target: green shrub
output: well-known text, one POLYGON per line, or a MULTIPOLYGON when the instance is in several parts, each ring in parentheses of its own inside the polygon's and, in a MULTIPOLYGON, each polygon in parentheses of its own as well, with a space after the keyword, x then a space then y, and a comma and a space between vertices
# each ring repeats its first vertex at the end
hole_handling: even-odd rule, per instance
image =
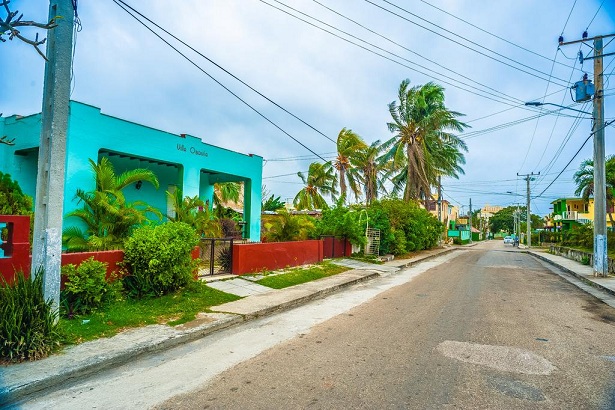
POLYGON ((123 284, 129 295, 135 297, 156 296, 171 292, 188 284, 193 278, 193 271, 196 267, 196 262, 192 260, 191 253, 193 249, 198 243, 198 236, 193 228, 182 222, 175 222, 154 226, 143 226, 136 229, 125 244, 124 266, 127 271, 123 279, 123 284))
POLYGON ((367 221, 367 215, 360 209, 352 209, 348 207, 344 207, 340 199, 335 207, 323 210, 321 218, 316 221, 315 230, 315 235, 317 239, 324 235, 330 235, 347 238, 353 245, 365 245, 366 241, 365 232, 365 228, 367 221))
POLYGON ((116 294, 114 286, 106 281, 106 276, 107 264, 96 260, 92 257, 84 261, 77 267, 73 264, 69 264, 62 267, 62 274, 65 278, 65 284, 64 289, 61 293, 61 305, 63 309, 63 313, 69 318, 77 314, 86 314, 112 300, 113 300, 116 294))
POLYGON ((22 272, 16 273, 14 284, 8 284, 4 279, 0 285, 0 362, 14 362, 26 360, 35 360, 47 356, 53 349, 59 345, 60 337, 56 324, 56 315, 53 310, 51 301, 45 301, 43 291, 43 274, 40 270, 33 281, 25 277, 22 272))
POLYGON ((271 223, 265 223, 264 226, 263 238, 268 242, 279 242, 305 240, 312 236, 314 231, 314 219, 308 216, 300 215, 292 215, 285 210, 280 210, 275 218, 271 219, 271 223))

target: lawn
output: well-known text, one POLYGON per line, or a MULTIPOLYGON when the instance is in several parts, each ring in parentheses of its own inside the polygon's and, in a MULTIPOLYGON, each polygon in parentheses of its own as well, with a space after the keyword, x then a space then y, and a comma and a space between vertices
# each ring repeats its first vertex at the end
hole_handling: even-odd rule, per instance
POLYGON ((325 262, 320 264, 312 266, 308 268, 298 268, 284 273, 273 275, 269 275, 258 281, 256 283, 275 289, 280 289, 311 281, 341 273, 350 269, 349 268, 333 264, 328 262, 325 262))
POLYGON ((198 312, 207 312, 209 307, 240 299, 240 297, 222 292, 207 286, 202 281, 196 281, 184 289, 161 297, 140 299, 142 300, 124 299, 113 302, 104 308, 90 314, 77 316, 72 319, 60 318, 60 327, 65 336, 65 343, 70 344, 79 343, 103 337, 110 337, 125 329, 153 324, 167 324, 173 326, 193 320, 198 312))

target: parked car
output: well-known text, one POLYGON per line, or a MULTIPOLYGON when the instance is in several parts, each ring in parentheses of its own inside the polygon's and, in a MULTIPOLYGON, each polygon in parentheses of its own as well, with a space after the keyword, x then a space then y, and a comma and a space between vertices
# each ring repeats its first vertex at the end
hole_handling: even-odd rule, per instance
POLYGON ((511 236, 506 236, 504 239, 504 244, 513 244, 514 242, 514 238, 511 236))

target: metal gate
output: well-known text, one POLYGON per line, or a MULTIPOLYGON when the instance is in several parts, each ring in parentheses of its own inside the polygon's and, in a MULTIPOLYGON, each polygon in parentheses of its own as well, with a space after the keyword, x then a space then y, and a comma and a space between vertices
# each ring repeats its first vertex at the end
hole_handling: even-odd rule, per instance
POLYGON ((200 250, 199 255, 199 276, 228 273, 232 273, 233 251, 234 238, 202 238, 199 245, 200 250))

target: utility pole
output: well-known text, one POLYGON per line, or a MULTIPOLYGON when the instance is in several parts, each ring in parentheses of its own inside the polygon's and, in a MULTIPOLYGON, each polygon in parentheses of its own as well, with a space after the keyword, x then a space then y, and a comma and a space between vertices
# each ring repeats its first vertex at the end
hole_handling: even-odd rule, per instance
POLYGON ((470 197, 469 204, 469 216, 468 220, 469 220, 470 239, 470 243, 472 243, 472 201, 470 197))
MULTIPOLYGON (((524 174, 527 186, 526 212, 526 218, 527 230, 526 228, 527 236, 527 248, 531 248, 531 223, 530 200, 530 181, 533 180, 532 176, 536 175, 540 175, 540 171, 536 174, 532 173, 528 174, 524 174)), ((517 176, 523 176, 518 173, 517 172, 517 176)))
POLYGON ((52 299, 54 311, 59 308, 61 255, 62 247, 61 237, 62 229, 66 153, 66 139, 68 124, 72 58, 74 12, 72 0, 50 0, 49 9, 49 20, 56 18, 57 26, 48 32, 47 40, 45 73, 42 108, 42 124, 39 150, 32 260, 32 278, 43 269, 44 295, 46 300, 52 299))
POLYGON ((603 39, 615 36, 615 34, 606 35, 589 38, 584 32, 584 39, 567 42, 560 41, 560 46, 593 40, 594 57, 586 57, 585 60, 594 59, 594 74, 595 94, 593 100, 593 124, 592 128, 594 148, 593 152, 594 172, 594 276, 608 276, 607 243, 606 206, 605 148, 603 78, 603 39))

